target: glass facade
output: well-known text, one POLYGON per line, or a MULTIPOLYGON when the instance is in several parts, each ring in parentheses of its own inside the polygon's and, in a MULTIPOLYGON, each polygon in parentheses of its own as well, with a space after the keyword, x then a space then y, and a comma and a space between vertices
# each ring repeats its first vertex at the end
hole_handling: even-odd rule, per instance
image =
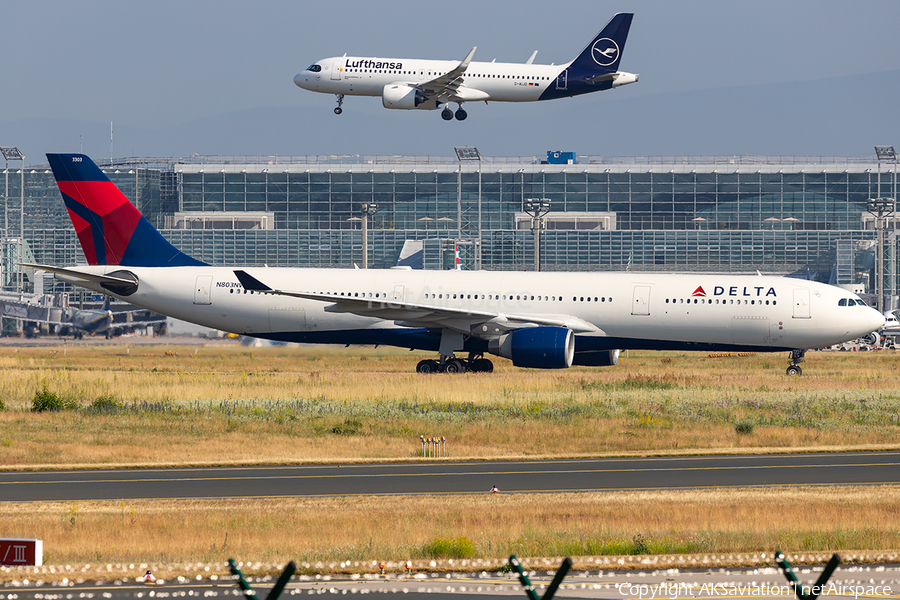
MULTIPOLYGON (((541 261, 543 270, 755 271, 789 273, 809 268, 820 279, 831 277, 839 240, 854 252, 853 266, 841 276, 870 287, 876 234, 865 205, 870 198, 893 196, 893 174, 872 160, 845 158, 823 159, 777 158, 617 159, 582 157, 578 164, 544 164, 532 158, 484 159, 480 164, 433 157, 290 158, 191 157, 104 168, 106 173, 172 243, 189 254, 212 264, 351 267, 362 262, 361 204, 377 204, 378 210, 369 222, 369 267, 386 268, 394 265, 406 240, 424 240, 424 266, 444 269, 457 241, 464 247, 464 261, 471 269, 480 254, 481 269, 533 269, 534 237, 529 229, 516 229, 516 214, 522 215, 527 198, 549 199, 552 213, 608 213, 614 215, 612 228, 585 229, 549 226, 541 235, 541 261), (162 229, 167 218, 178 212, 272 213, 275 229, 162 229)), ((46 169, 25 169, 25 234, 39 263, 70 264, 84 262, 51 175, 46 169)), ((897 231, 891 221, 886 244, 886 290, 896 295, 897 231)), ((19 170, 10 169, 10 209, 18 207, 19 170)), ((10 220, 18 227, 18 211, 9 210, 10 220)))

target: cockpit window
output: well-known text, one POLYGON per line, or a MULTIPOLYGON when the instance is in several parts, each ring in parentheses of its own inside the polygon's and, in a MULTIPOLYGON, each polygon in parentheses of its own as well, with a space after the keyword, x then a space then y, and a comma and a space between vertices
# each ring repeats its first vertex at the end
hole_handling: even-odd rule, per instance
POLYGON ((851 298, 849 299, 843 298, 845 299, 840 299, 838 305, 841 306, 857 306, 855 305, 864 306, 868 306, 863 300, 859 299, 855 299, 851 298))
POLYGON ((321 72, 322 68, 319 64, 314 64, 309 67, 308 68, 307 70, 311 72, 321 72))

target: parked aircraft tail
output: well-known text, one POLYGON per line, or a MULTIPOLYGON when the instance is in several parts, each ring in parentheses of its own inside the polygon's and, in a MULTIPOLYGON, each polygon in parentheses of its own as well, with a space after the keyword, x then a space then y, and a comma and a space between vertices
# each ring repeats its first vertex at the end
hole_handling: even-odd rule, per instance
POLYGON ((47 154, 48 159, 88 263, 92 265, 149 266, 197 266, 205 264, 185 254, 170 244, 102 172, 88 156, 80 154, 47 154))
POLYGON ((584 69, 590 71, 602 70, 610 72, 617 72, 634 13, 618 13, 610 21, 594 38, 571 64, 570 69, 584 69))

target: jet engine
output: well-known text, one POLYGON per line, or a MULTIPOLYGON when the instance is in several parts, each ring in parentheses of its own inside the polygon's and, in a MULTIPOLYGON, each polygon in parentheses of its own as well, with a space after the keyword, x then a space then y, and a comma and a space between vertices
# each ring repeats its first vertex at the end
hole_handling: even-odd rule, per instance
POLYGON ((621 351, 617 349, 615 350, 589 351, 576 353, 574 359, 573 364, 579 366, 612 366, 616 365, 621 351))
POLYGON ((437 109, 436 102, 427 102, 427 98, 424 92, 412 85, 403 83, 392 83, 384 86, 382 96, 384 107, 390 109, 437 109))
POLYGON ((573 332, 569 329, 562 327, 534 327, 515 330, 489 343, 489 352, 510 359, 516 367, 535 368, 568 368, 573 364, 575 341, 573 332))

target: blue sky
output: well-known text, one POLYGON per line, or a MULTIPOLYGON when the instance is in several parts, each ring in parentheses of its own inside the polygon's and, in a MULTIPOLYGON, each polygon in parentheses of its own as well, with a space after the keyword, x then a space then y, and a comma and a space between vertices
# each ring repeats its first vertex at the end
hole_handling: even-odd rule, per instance
POLYGON ((382 2, 91 1, 1 1, 0 35, 4 48, 0 74, 4 93, 0 113, 0 145, 18 145, 35 165, 47 151, 78 151, 82 139, 85 152, 101 158, 109 156, 109 124, 114 122, 116 156, 182 156, 192 154, 452 154, 453 145, 476 145, 488 156, 542 155, 548 150, 571 150, 583 155, 642 155, 761 154, 868 156, 874 144, 900 144, 896 99, 900 93, 900 42, 895 30, 900 18, 900 3, 895 0, 611 1, 458 0, 452 3, 382 2), (526 104, 470 104, 467 122, 443 122, 436 111, 386 111, 378 98, 347 98, 342 116, 333 115, 334 97, 301 90, 292 84, 292 75, 318 59, 341 54, 460 59, 477 44, 476 60, 523 61, 538 49, 537 63, 561 63, 573 58, 616 11, 636 13, 620 69, 641 74, 638 84, 572 99, 526 104))

